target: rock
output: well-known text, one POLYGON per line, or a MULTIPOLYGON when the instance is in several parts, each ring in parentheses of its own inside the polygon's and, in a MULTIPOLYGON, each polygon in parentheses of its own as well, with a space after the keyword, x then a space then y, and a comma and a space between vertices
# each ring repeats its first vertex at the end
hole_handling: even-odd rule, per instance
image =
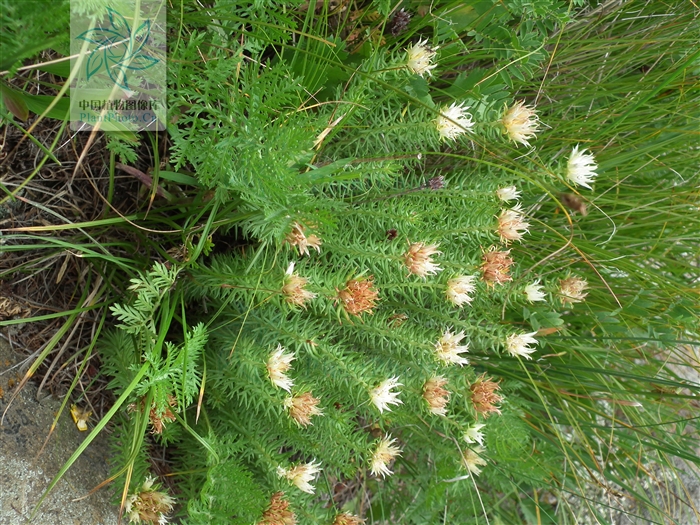
MULTIPOLYGON (((30 382, 10 404, 0 429, 0 525, 116 525, 118 520, 118 508, 110 502, 110 488, 106 487, 79 501, 73 500, 85 496, 97 485, 109 476, 107 461, 109 450, 104 436, 99 436, 71 467, 42 503, 36 515, 30 522, 29 517, 51 480, 90 432, 79 432, 70 415, 69 407, 61 414, 56 427, 44 450, 40 453, 61 403, 53 399, 36 401, 36 387, 30 382)), ((4 339, 0 338, 0 415, 5 411, 14 391, 12 385, 21 375, 18 369, 10 369, 19 360, 4 339)))

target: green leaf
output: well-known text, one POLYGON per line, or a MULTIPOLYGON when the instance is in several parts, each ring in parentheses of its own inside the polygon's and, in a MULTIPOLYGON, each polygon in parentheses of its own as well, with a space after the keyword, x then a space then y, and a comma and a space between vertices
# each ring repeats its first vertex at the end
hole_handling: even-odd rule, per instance
POLYGON ((170 171, 159 171, 159 177, 166 180, 180 184, 183 184, 195 186, 200 186, 199 181, 195 177, 181 173, 170 171))

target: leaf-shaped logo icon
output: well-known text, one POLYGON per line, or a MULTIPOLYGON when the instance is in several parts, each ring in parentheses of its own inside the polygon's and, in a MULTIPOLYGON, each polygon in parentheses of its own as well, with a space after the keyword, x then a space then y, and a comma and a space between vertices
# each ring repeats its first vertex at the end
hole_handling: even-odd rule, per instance
POLYGON ((145 20, 134 33, 126 18, 111 8, 107 8, 111 28, 96 27, 90 29, 75 37, 98 46, 92 50, 86 64, 86 76, 88 80, 104 68, 107 74, 116 85, 125 90, 130 90, 127 81, 127 70, 136 71, 145 70, 157 64, 160 60, 143 52, 144 47, 150 38, 151 26, 151 20, 145 20))

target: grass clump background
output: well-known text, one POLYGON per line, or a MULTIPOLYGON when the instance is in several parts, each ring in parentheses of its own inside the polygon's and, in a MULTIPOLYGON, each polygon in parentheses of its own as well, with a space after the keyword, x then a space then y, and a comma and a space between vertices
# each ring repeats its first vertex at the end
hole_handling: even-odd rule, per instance
MULTIPOLYGON (((112 432, 115 492, 129 522, 156 523, 168 516, 190 524, 521 523, 691 523, 699 514, 687 486, 697 464, 698 202, 700 63, 698 10, 688 2, 567 3, 418 2, 341 4, 220 1, 169 6, 169 130, 156 134, 68 134, 59 102, 40 120, 70 71, 42 64, 63 54, 60 39, 41 42, 10 37, 3 41, 4 158, 1 277, 5 327, 26 326, 25 345, 40 348, 24 380, 36 373, 63 401, 95 412, 87 442, 106 427, 112 432)), ((6 24, 31 27, 46 13, 28 8, 6 24)), ((68 6, 56 2, 56 21, 68 6)))

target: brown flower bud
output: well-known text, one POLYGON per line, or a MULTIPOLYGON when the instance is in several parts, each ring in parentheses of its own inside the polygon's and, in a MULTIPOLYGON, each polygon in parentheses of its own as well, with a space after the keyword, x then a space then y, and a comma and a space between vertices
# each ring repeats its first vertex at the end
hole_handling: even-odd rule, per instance
POLYGON ((491 380, 491 378, 487 378, 484 372, 470 387, 472 394, 471 401, 477 414, 481 414, 486 418, 493 412, 500 414, 500 411, 496 404, 502 401, 503 397, 496 393, 500 388, 499 384, 491 380))

